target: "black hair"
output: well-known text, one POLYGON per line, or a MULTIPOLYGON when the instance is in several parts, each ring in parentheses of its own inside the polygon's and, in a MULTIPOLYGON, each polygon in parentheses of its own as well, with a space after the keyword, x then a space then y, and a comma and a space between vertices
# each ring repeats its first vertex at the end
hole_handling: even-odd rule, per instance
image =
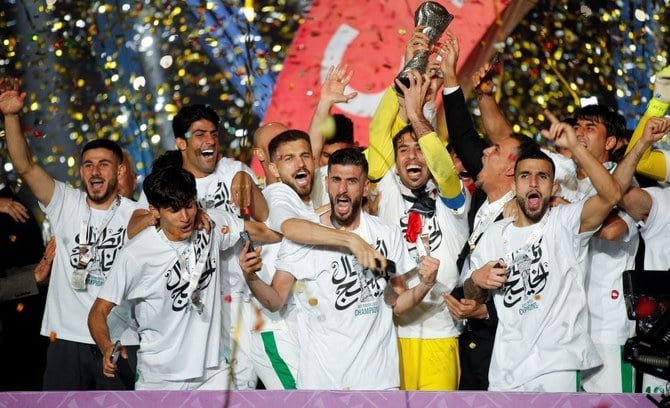
POLYGON ((197 195, 195 177, 189 172, 179 167, 170 166, 153 172, 146 177, 143 184, 143 189, 148 201, 150 205, 158 209, 158 208, 177 210, 189 207, 194 201, 197 195))
POLYGON ((365 178, 367 178, 368 172, 368 163, 364 155, 361 150, 355 147, 351 147, 338 150, 331 154, 328 161, 328 172, 333 165, 354 165, 362 168, 365 178))
POLYGON ((201 104, 194 104, 182 107, 174 117, 172 123, 172 127, 175 138, 185 138, 191 124, 200 120, 206 120, 214 124, 215 128, 218 129, 220 121, 219 116, 213 108, 207 105, 201 104))
POLYGON ((305 132, 301 130, 295 129, 288 129, 273 138, 268 145, 268 152, 270 161, 274 162, 276 153, 279 147, 285 143, 301 140, 305 140, 310 147, 310 153, 311 151, 311 145, 309 135, 305 132))
POLYGON ((119 144, 111 140, 107 139, 95 139, 90 141, 85 144, 82 150, 82 157, 85 152, 89 150, 101 148, 106 149, 111 151, 117 159, 119 164, 123 162, 123 153, 122 149, 119 144))
POLYGON ((615 136, 617 141, 626 137, 626 121, 624 117, 608 106, 599 104, 595 104, 576 109, 573 120, 575 124, 577 120, 590 120, 598 123, 602 123, 606 128, 607 136, 615 136))
POLYGON ((554 162, 536 143, 535 146, 531 145, 528 145, 524 148, 519 150, 519 153, 516 160, 514 172, 516 178, 516 174, 519 163, 524 160, 534 159, 547 161, 551 164, 552 180, 554 179, 556 172, 556 168, 554 162))
POLYGON ((414 140, 418 140, 418 138, 414 132, 414 130, 412 126, 411 125, 407 125, 401 129, 393 136, 392 140, 394 151, 394 155, 397 151, 397 149, 398 145, 402 139, 403 135, 408 134, 408 133, 412 135, 413 135, 414 140))
POLYGON ((154 160, 152 164, 152 172, 156 172, 165 168, 170 167, 182 167, 183 163, 183 159, 180 150, 169 150, 154 160))
POLYGON ((353 121, 348 117, 342 114, 335 114, 331 116, 333 116, 335 123, 335 133, 333 137, 324 139, 324 144, 327 145, 338 143, 345 143, 350 145, 354 145, 354 128, 353 121))

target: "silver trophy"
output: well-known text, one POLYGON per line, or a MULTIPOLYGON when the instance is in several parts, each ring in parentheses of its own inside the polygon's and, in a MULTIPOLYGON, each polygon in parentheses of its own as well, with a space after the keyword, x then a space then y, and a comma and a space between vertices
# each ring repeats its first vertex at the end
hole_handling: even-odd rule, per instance
MULTIPOLYGON (((430 1, 426 1, 419 6, 415 13, 415 26, 424 26, 423 32, 429 37, 429 47, 432 47, 441 36, 454 18, 445 7, 438 3, 430 1)), ((409 79, 408 75, 411 70, 417 70, 423 75, 426 71, 431 51, 420 50, 409 60, 401 71, 396 77, 404 86, 409 87, 409 79)), ((402 95, 402 91, 396 84, 395 88, 397 93, 402 95)))

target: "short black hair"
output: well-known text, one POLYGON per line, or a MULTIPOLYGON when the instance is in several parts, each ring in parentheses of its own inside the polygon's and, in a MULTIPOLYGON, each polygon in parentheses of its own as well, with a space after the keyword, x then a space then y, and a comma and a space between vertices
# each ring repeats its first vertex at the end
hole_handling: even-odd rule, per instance
POLYGON ((111 140, 107 139, 95 139, 90 141, 85 144, 82 150, 82 157, 85 152, 89 150, 101 148, 106 149, 111 151, 117 159, 119 164, 123 162, 123 153, 122 149, 119 144, 111 140))
POLYGON ((331 167, 335 165, 354 165, 362 168, 365 178, 368 176, 368 163, 364 155, 359 148, 351 147, 340 149, 331 154, 328 161, 328 171, 330 171, 331 167))
POLYGON ((626 137, 626 121, 624 117, 613 109, 608 106, 599 104, 594 104, 579 108, 575 111, 574 118, 574 123, 578 120, 590 120, 598 123, 602 123, 605 127, 607 132, 607 136, 611 135, 616 137, 617 141, 626 137))
POLYGON ((219 116, 213 108, 208 105, 200 104, 194 104, 182 107, 174 117, 172 123, 172 127, 175 138, 181 138, 186 139, 186 134, 192 123, 203 119, 213 123, 218 130, 220 120, 219 116))
POLYGON ((336 114, 332 115, 335 122, 335 134, 330 138, 324 138, 324 144, 327 145, 338 143, 345 143, 350 145, 354 145, 354 128, 353 121, 348 117, 342 114, 336 114))
POLYGON ((412 134, 414 139, 414 140, 418 140, 418 138, 415 133, 413 128, 411 125, 407 125, 401 129, 393 136, 392 140, 394 152, 394 156, 397 151, 397 147, 399 142, 402 140, 402 136, 406 134, 412 134))
POLYGON ((554 161, 536 144, 535 146, 529 145, 522 149, 520 149, 515 164, 514 174, 516 179, 518 165, 521 161, 530 159, 543 160, 548 162, 551 164, 552 178, 553 182, 556 173, 556 169, 554 161))
POLYGON ((183 167, 183 160, 181 152, 178 150, 169 150, 154 160, 152 164, 152 172, 156 172, 165 168, 170 167, 183 167))
POLYGON ((275 155, 279 147, 285 143, 301 140, 305 140, 310 147, 311 152, 311 144, 308 133, 298 129, 288 129, 273 138, 268 145, 268 152, 270 161, 274 163, 275 155))
POLYGON ((180 167, 169 166, 149 174, 144 181, 143 189, 149 204, 155 208, 159 208, 177 210, 188 207, 196 200, 197 194, 195 178, 193 174, 180 167))

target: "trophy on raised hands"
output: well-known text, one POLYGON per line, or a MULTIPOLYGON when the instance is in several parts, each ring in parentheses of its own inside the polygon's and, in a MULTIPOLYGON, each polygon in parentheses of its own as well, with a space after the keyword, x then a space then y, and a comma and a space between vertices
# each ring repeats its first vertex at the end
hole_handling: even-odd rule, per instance
MULTIPOLYGON (((438 3, 431 1, 426 1, 419 6, 415 12, 415 26, 424 26, 423 32, 429 37, 429 47, 432 47, 441 36, 454 18, 445 7, 438 3)), ((426 72, 429 57, 431 52, 426 50, 419 50, 414 55, 406 64, 396 78, 407 87, 409 87, 409 80, 408 75, 411 70, 416 70, 423 74, 426 72)), ((402 91, 396 84, 395 89, 398 94, 403 95, 402 91)))

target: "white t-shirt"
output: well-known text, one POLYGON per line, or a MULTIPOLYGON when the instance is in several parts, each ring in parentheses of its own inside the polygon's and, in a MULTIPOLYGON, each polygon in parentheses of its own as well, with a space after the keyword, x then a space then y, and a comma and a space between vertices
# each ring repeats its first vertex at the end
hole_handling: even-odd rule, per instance
MULTIPOLYGON (((435 213, 430 219, 422 216, 423 224, 421 234, 428 234, 430 255, 440 260, 437 278, 437 283, 419 304, 395 318, 398 326, 398 337, 403 338, 439 338, 454 337, 460 334, 456 319, 450 314, 442 297, 443 292, 451 292, 458 284, 460 272, 457 267, 457 258, 468 237, 469 229, 467 219, 467 210, 470 204, 469 198, 456 212, 449 209, 437 196, 435 213)), ((391 169, 379 182, 378 189, 382 195, 379 206, 379 216, 387 221, 400 225, 403 235, 407 228, 408 211, 413 204, 403 198, 400 187, 400 181, 395 169, 391 169)), ((416 263, 426 252, 419 236, 415 243, 406 242, 410 255, 416 263)), ((407 287, 415 287, 421 278, 417 274, 408 279, 407 287)))
MULTIPOLYGON (((302 246, 284 239, 276 264, 277 269, 291 273, 296 279, 294 292, 298 302, 298 335, 300 351, 297 385, 299 389, 361 389, 365 390, 398 388, 399 384, 399 364, 396 332, 392 320, 392 309, 383 300, 385 280, 375 280, 369 270, 364 270, 358 263, 354 255, 335 248, 302 246)), ((398 227, 362 212, 359 228, 354 231, 384 255, 395 262, 399 273, 410 270, 416 265, 410 258, 398 227)))
POLYGON ((219 281, 222 273, 219 263, 219 251, 236 243, 243 225, 241 220, 223 212, 214 210, 219 213, 212 216, 216 223, 209 236, 204 230, 196 230, 193 248, 197 260, 206 254, 207 258, 197 281, 200 289, 199 297, 204 306, 200 314, 190 301, 193 289, 190 285, 191 270, 189 266, 190 251, 189 241, 170 242, 162 232, 152 227, 144 230, 128 243, 121 252, 110 276, 98 295, 102 299, 118 304, 125 299, 133 303, 141 340, 138 355, 138 369, 147 382, 175 381, 201 377, 206 368, 217 367, 222 359, 221 337, 222 327, 219 281), (222 233, 224 224, 228 227, 227 233, 222 233))
MULTIPOLYGON (((616 241, 607 240, 594 236, 590 240, 585 264, 586 276, 586 286, 590 320, 589 332, 595 343, 602 344, 622 345, 635 333, 635 322, 628 319, 624 297, 622 275, 625 270, 633 269, 635 264, 635 256, 639 242, 639 238, 635 221, 623 211, 619 211, 619 217, 627 224, 627 231, 624 237, 616 241)), ((589 178, 578 180, 578 192, 580 200, 595 195, 596 191, 589 178)), ((616 163, 608 162, 603 165, 612 173, 616 167, 616 163)))
MULTIPOLYGON (((318 217, 312 208, 304 203, 293 189, 282 183, 278 182, 270 185, 263 190, 263 194, 269 206, 269 214, 266 224, 269 228, 281 234, 281 224, 285 221, 292 218, 296 218, 308 220, 316 223, 320 222, 318 217)), ((261 255, 263 262, 262 269, 258 273, 259 278, 270 285, 276 271, 275 266, 275 262, 281 243, 280 242, 263 245, 261 255)), ((263 312, 270 322, 279 320, 294 312, 294 300, 292 295, 289 295, 285 307, 281 310, 277 312, 271 312, 258 303, 256 304, 263 312)))
POLYGON ((485 231, 471 257, 472 269, 468 274, 490 261, 502 258, 519 248, 532 244, 526 256, 516 257, 518 264, 508 262, 510 269, 507 282, 502 289, 492 292, 499 319, 489 372, 490 390, 512 390, 543 374, 556 371, 585 369, 597 366, 602 362, 588 333, 588 319, 582 262, 585 255, 588 241, 594 232, 579 233, 580 217, 584 201, 576 203, 559 206, 551 210, 540 235, 537 227, 543 223, 523 228, 514 227, 510 218, 495 223, 485 231), (537 239, 529 241, 533 235, 537 239))
MULTIPOLYGON (((40 334, 48 337, 53 333, 58 338, 81 343, 94 344, 87 325, 89 311, 95 300, 102 285, 109 276, 113 264, 121 248, 127 239, 126 228, 136 204, 126 198, 120 197, 119 205, 114 204, 106 211, 91 209, 86 201, 86 193, 69 187, 56 180, 54 194, 46 208, 40 203, 41 208, 50 220, 56 241, 56 250, 40 334), (85 291, 74 289, 71 282, 79 260, 82 222, 86 222, 87 239, 92 257, 86 268, 88 272, 85 291)), ((124 344, 137 344, 137 339, 131 336, 122 338, 124 344)))
POLYGON ((646 222, 642 224, 640 231, 642 236, 645 241, 645 248, 644 267, 648 270, 667 270, 670 266, 670 250, 668 250, 668 243, 670 243, 670 218, 668 210, 668 203, 670 203, 670 188, 651 187, 643 189, 652 197, 652 202, 651 209, 647 218, 646 222))

